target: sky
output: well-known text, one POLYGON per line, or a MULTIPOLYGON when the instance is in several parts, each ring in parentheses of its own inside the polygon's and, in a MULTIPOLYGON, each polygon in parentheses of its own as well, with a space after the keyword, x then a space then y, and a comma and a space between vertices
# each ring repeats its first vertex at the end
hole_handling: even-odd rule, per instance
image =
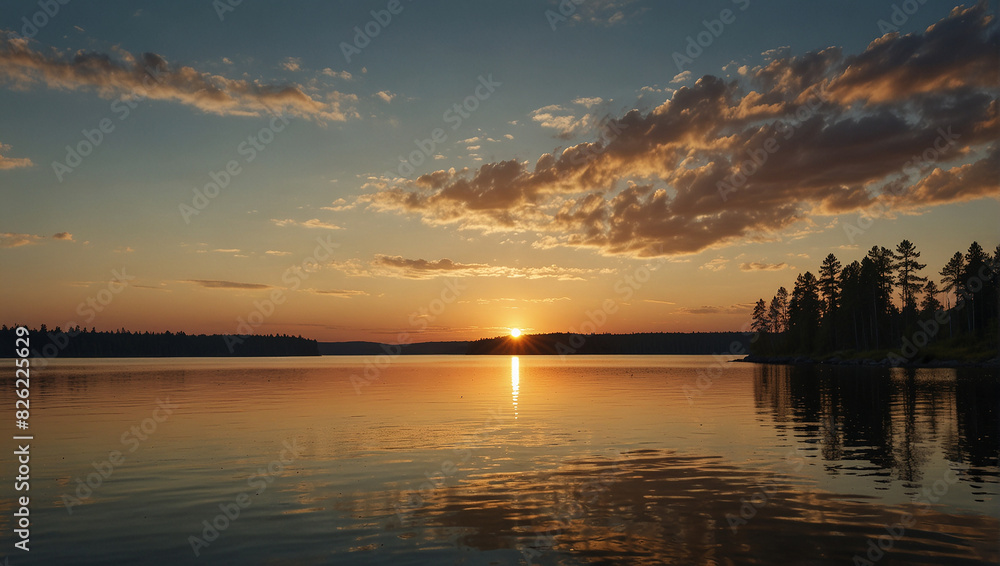
POLYGON ((107 1, 5 1, 0 18, 0 322, 18 324, 200 333, 284 333, 324 340, 463 340, 500 335, 515 327, 529 333, 744 330, 753 304, 834 254, 846 265, 872 248, 912 240, 933 277, 950 256, 977 240, 989 251, 997 245, 1000 180, 997 3, 843 1, 838 3, 616 0, 420 2, 107 1))

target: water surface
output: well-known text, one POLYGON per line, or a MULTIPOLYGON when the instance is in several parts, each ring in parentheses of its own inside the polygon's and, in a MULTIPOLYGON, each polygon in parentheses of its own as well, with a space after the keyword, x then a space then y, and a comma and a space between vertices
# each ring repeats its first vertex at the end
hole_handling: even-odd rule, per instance
MULTIPOLYGON (((883 564, 991 564, 1000 562, 1000 467, 1000 388, 995 370, 796 368, 731 363, 710 356, 480 357, 417 356, 377 360, 347 357, 259 359, 60 360, 32 373, 31 553, 3 549, 13 564, 744 564, 851 564, 857 556, 883 564)), ((5 458, 1 528, 12 533, 13 468, 5 458)), ((13 406, 12 383, 2 393, 4 403, 13 406)))

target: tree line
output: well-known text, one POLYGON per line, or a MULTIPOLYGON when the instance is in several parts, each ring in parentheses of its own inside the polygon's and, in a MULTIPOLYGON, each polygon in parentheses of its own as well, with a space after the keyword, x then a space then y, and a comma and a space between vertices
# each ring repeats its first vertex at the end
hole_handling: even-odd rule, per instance
MULTIPOLYGON (((36 359, 114 357, 221 357, 230 356, 241 357, 264 356, 319 356, 317 341, 299 336, 279 335, 214 335, 175 333, 169 331, 160 333, 142 332, 132 332, 122 329, 111 331, 101 331, 79 327, 63 329, 58 326, 51 330, 44 324, 36 329, 29 329, 29 349, 31 357, 36 359)), ((5 323, 0 330, 0 357, 15 357, 15 330, 19 325, 8 327, 5 323)))
POLYGON ((672 354, 713 354, 735 350, 746 352, 750 338, 747 333, 733 332, 704 332, 682 333, 658 332, 641 332, 626 334, 597 333, 591 334, 556 333, 525 335, 516 338, 508 336, 480 339, 468 343, 467 355, 546 355, 595 354, 649 355, 672 354))
POLYGON ((833 253, 828 254, 819 268, 818 277, 810 271, 797 275, 791 294, 781 286, 769 303, 762 298, 756 302, 751 315, 751 329, 759 336, 750 349, 756 355, 811 355, 849 350, 857 352, 899 349, 923 349, 929 344, 959 339, 995 347, 1000 319, 1000 244, 990 256, 977 241, 972 243, 965 254, 957 251, 938 272, 940 287, 933 276, 924 275, 927 265, 919 261, 921 254, 910 240, 902 240, 894 250, 874 245, 864 257, 844 266, 833 253))

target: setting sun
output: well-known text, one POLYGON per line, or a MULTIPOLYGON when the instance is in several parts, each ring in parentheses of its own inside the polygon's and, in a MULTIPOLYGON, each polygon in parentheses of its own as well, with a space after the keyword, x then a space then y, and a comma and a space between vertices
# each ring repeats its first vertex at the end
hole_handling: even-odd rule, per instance
POLYGON ((521 333, 520 329, 516 328, 514 328, 510 330, 510 335, 515 338, 520 337, 521 333))

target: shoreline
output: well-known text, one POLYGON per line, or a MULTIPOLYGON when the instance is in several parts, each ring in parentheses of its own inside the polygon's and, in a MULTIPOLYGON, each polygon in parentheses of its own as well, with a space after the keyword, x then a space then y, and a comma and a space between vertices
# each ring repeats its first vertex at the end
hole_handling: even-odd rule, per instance
POLYGON ((909 361, 905 363, 898 363, 891 360, 887 357, 881 359, 861 358, 842 358, 838 356, 833 356, 829 358, 819 359, 806 356, 762 356, 748 355, 741 359, 733 360, 733 362, 783 365, 825 365, 871 367, 882 367, 889 368, 893 367, 914 368, 972 368, 991 369, 1000 368, 1000 356, 985 360, 955 360, 909 361))

